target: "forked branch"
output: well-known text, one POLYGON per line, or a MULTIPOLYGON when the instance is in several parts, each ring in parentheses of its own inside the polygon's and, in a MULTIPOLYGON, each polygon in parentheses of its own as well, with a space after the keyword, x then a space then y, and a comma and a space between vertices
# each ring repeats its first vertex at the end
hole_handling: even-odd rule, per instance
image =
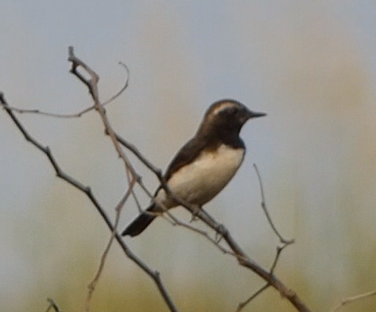
POLYGON ((3 107, 24 137, 29 142, 43 153, 48 159, 55 171, 57 176, 86 195, 92 203, 108 227, 111 233, 115 233, 114 238, 126 256, 145 272, 155 283, 165 302, 171 312, 176 312, 178 311, 172 299, 162 281, 158 272, 153 270, 144 262, 132 252, 130 248, 126 245, 121 236, 117 233, 116 228, 103 208, 92 192, 90 187, 85 185, 63 171, 56 160, 48 146, 44 146, 32 136, 27 131, 17 117, 16 117, 11 109, 9 109, 8 104, 2 92, 0 94, 0 102, 3 107))
MULTIPOLYGON (((71 63, 71 73, 75 75, 88 89, 94 103, 94 108, 99 114, 103 123, 105 131, 110 137, 117 153, 124 163, 125 172, 128 178, 129 186, 128 193, 132 192, 134 183, 138 183, 151 197, 151 195, 141 182, 140 178, 125 154, 123 148, 124 147, 128 149, 156 175, 167 192, 175 199, 217 233, 226 244, 229 249, 225 249, 217 243, 215 245, 225 252, 235 257, 240 265, 251 270, 263 279, 267 284, 262 288, 245 303, 246 304, 265 289, 269 287, 273 287, 295 307, 297 311, 304 312, 309 312, 311 311, 293 290, 286 286, 282 281, 278 279, 274 273, 274 269, 276 265, 283 247, 277 251, 277 254, 270 270, 264 268, 250 258, 233 238, 225 226, 221 225, 206 212, 192 205, 183 202, 174 196, 170 191, 164 180, 160 170, 154 167, 134 146, 118 136, 112 128, 108 119, 104 108, 99 99, 98 85, 99 75, 80 59, 75 56, 72 47, 69 47, 69 60, 71 63)), ((96 198, 89 187, 84 185, 62 170, 48 147, 43 145, 29 134, 15 115, 2 94, 0 94, 0 101, 7 113, 27 140, 45 154, 55 171, 57 176, 86 194, 105 222, 112 234, 111 239, 115 240, 127 256, 148 275, 150 276, 157 286, 170 311, 178 311, 160 278, 158 271, 154 271, 148 266, 130 250, 118 233, 116 227, 117 221, 113 224, 105 211, 96 198)), ((209 236, 204 232, 197 230, 197 232, 205 236, 209 236)), ((287 245, 289 241, 283 240, 279 234, 282 242, 287 245)), ((116 210, 120 211, 123 204, 116 210)), ((127 193, 126 198, 130 195, 127 193)))

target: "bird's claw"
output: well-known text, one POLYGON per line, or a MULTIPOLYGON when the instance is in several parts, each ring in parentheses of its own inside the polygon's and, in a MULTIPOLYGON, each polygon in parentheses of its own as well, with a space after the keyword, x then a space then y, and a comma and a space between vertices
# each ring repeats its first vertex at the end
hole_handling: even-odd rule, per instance
POLYGON ((199 212, 200 214, 200 208, 202 207, 198 206, 194 205, 196 206, 191 207, 194 208, 191 211, 192 216, 191 217, 190 223, 196 221, 198 218, 199 212))

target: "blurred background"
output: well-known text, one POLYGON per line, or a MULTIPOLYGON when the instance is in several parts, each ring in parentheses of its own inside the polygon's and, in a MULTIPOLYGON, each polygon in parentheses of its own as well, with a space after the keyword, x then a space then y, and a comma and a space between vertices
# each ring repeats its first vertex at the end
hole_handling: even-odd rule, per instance
MULTIPOLYGON (((0 88, 11 106, 60 113, 74 113, 92 104, 84 86, 68 72, 67 47, 73 45, 77 55, 93 67, 100 76, 100 94, 103 101, 119 90, 125 81, 126 73, 117 62, 123 61, 130 68, 130 83, 123 95, 107 107, 108 116, 117 132, 134 144, 157 166, 164 169, 179 147, 193 135, 207 107, 220 98, 235 98, 254 110, 268 113, 267 118, 252 121, 243 128, 241 135, 249 148, 244 164, 228 187, 205 208, 219 221, 225 224, 249 255, 264 267, 271 266, 278 241, 267 223, 260 206, 260 189, 252 163, 257 164, 262 176, 269 210, 278 228, 286 238, 295 238, 296 243, 283 252, 276 273, 288 286, 295 290, 313 311, 329 311, 342 298, 376 289, 376 279, 376 191, 376 126, 375 85, 376 79, 376 3, 371 1, 204 1, 74 1, 0 1, 0 88)), ((86 196, 57 178, 45 156, 25 141, 5 112, 0 112, 0 311, 46 311, 48 297, 53 298, 62 311, 83 311, 88 283, 93 279, 110 233, 86 196)), ((139 237, 125 240, 135 253, 154 269, 158 270, 180 311, 232 311, 264 283, 261 279, 237 265, 233 257, 223 255, 209 242, 198 235, 160 219, 139 237)), ((31 134, 50 147, 63 170, 90 186, 110 216, 114 218, 114 208, 127 188, 122 161, 118 159, 97 114, 92 112, 78 119, 59 119, 27 114, 18 116, 31 134)), ((168 311, 153 282, 113 245, 93 299, 91 311, 168 311)), ((250 304, 244 311, 296 311, 275 290, 269 289, 250 304)), ((375 311, 375 298, 369 298, 345 307, 341 311, 375 311)), ((138 213, 136 205, 129 200, 121 216, 122 229, 138 213)), ((152 190, 157 186, 156 178, 132 157, 146 185, 152 190)), ((190 217, 182 208, 173 213, 187 222, 190 217)), ((149 200, 137 189, 142 204, 146 206, 149 200)))

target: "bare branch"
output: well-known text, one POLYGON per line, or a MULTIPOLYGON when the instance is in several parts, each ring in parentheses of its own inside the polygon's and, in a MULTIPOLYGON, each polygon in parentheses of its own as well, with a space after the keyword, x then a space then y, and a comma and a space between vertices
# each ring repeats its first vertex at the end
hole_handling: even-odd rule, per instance
MULTIPOLYGON (((9 106, 8 108, 15 112, 22 114, 27 114, 25 113, 33 114, 37 114, 49 117, 62 118, 78 118, 90 111, 95 109, 95 105, 94 105, 80 111, 76 113, 64 114, 53 113, 39 110, 40 109, 22 109, 14 107, 9 106)), ((128 86, 129 84, 130 73, 129 69, 124 63, 120 62, 119 63, 120 65, 125 68, 127 75, 125 82, 121 89, 114 95, 112 96, 107 100, 99 105, 104 106, 111 103, 112 102, 122 94, 128 86)))
POLYGON ((274 224, 267 209, 265 198, 263 185, 262 181, 261 176, 257 167, 256 164, 253 164, 254 167, 257 174, 260 186, 260 190, 262 199, 261 205, 269 223, 274 232, 278 237, 279 238, 281 243, 286 244, 290 244, 294 243, 294 239, 288 240, 284 239, 280 233, 279 233, 274 224))
POLYGON ((280 256, 283 250, 284 249, 288 246, 290 245, 288 244, 284 244, 283 246, 279 247, 277 247, 277 250, 276 255, 270 270, 270 274, 273 274, 277 264, 280 256))
POLYGON ((266 284, 258 290, 251 296, 245 301, 239 304, 237 308, 236 312, 239 312, 254 299, 269 287, 271 285, 268 283, 266 284))
MULTIPOLYGON (((99 77, 87 64, 75 56, 72 46, 70 47, 68 60, 72 63, 70 72, 78 78, 87 87, 94 102, 94 108, 99 114, 103 123, 106 133, 110 136, 118 156, 122 159, 128 179, 130 193, 132 192, 134 183, 138 183, 145 192, 151 197, 153 197, 141 181, 141 177, 137 173, 126 156, 123 149, 120 144, 135 154, 138 159, 156 175, 162 186, 171 197, 191 212, 193 216, 196 216, 208 226, 216 232, 228 246, 229 250, 220 245, 219 242, 212 238, 205 232, 177 220, 167 211, 166 213, 177 225, 181 225, 194 231, 204 236, 217 246, 223 252, 233 255, 237 260, 240 265, 251 270, 268 283, 248 300, 251 300, 268 287, 271 286, 278 290, 283 297, 287 298, 298 311, 305 312, 310 312, 310 311, 296 293, 283 284, 274 274, 274 269, 279 258, 281 252, 285 246, 278 250, 270 272, 251 259, 247 255, 233 238, 227 229, 216 221, 205 211, 199 207, 184 202, 172 194, 162 175, 161 171, 153 166, 135 147, 119 137, 112 128, 106 115, 106 111, 99 101, 98 85, 99 77)), ((178 311, 162 282, 159 273, 151 269, 129 249, 117 232, 118 215, 116 217, 115 224, 113 224, 91 191, 90 187, 84 185, 67 174, 61 169, 49 148, 45 147, 31 136, 29 134, 15 116, 3 97, 0 93, 0 101, 8 114, 27 140, 47 156, 57 175, 59 177, 86 194, 102 217, 112 233, 111 238, 102 257, 100 267, 97 272, 98 277, 102 270, 109 249, 112 243, 112 240, 116 240, 125 254, 134 262, 154 281, 167 305, 170 311, 178 311)), ((262 189, 263 206, 269 221, 272 224, 266 209, 264 196, 262 189)), ((290 243, 277 234, 285 245, 290 243)), ((122 203, 117 210, 117 214, 121 211, 122 203)), ((124 202, 129 196, 128 191, 124 198, 124 202)), ((262 188, 262 183, 259 175, 261 190, 262 188)), ((273 225, 274 232, 278 233, 273 225)), ((94 280, 96 285, 96 277, 94 280)))
POLYGON ((376 290, 374 290, 369 292, 361 294, 351 297, 346 298, 341 300, 341 301, 336 307, 331 310, 331 312, 334 312, 338 310, 347 304, 367 298, 376 295, 376 290))
POLYGON ((49 304, 48 308, 47 308, 46 312, 47 312, 51 311, 49 310, 52 309, 56 312, 62 312, 54 301, 53 299, 49 298, 47 298, 47 300, 49 304))
POLYGON ((158 272, 154 271, 132 252, 124 242, 121 237, 116 231, 116 229, 108 216, 92 192, 90 187, 83 184, 67 174, 59 166, 49 148, 44 146, 29 134, 20 122, 11 109, 10 110, 3 94, 0 91, 0 103, 3 107, 24 137, 29 142, 42 152, 47 157, 54 169, 58 177, 60 178, 81 191, 88 197, 101 216, 112 233, 115 232, 115 239, 127 257, 143 270, 155 283, 170 311, 174 312, 178 311, 175 305, 167 291, 162 281, 158 272))
MULTIPOLYGON (((125 166, 127 177, 130 172, 132 177, 133 178, 139 181, 139 176, 127 158, 118 141, 107 117, 104 107, 100 103, 99 98, 98 85, 99 77, 93 69, 80 59, 75 56, 74 53, 73 47, 69 47, 69 55, 68 59, 71 63, 71 73, 77 77, 80 81, 86 85, 91 95, 95 105, 95 109, 98 111, 105 128, 105 132, 109 134, 118 155, 123 161, 125 166), (85 74, 89 74, 89 78, 88 78, 78 70, 81 66, 84 70, 85 74)), ((164 286, 161 282, 160 276, 158 272, 154 272, 150 275, 156 283, 166 303, 169 307, 171 311, 175 311, 176 308, 171 299, 164 286)), ((113 227, 112 232, 121 240, 117 232, 116 227, 113 227)), ((126 253, 129 258, 131 253, 126 253)))
MULTIPOLYGON (((267 283, 257 291, 246 300, 243 302, 239 303, 237 311, 239 311, 241 310, 248 304, 257 296, 260 294, 270 286, 272 285, 269 282, 267 283)), ((273 274, 277 264, 280 256, 284 248, 285 248, 290 245, 289 244, 285 244, 280 247, 277 247, 277 252, 269 272, 271 272, 268 274, 272 275, 273 274)))
POLYGON ((126 64, 119 62, 119 65, 123 66, 125 69, 127 73, 127 77, 124 85, 123 86, 117 93, 107 100, 104 102, 100 104, 103 106, 104 106, 110 103, 120 96, 125 90, 128 86, 129 85, 130 71, 126 64))
MULTIPOLYGON (((249 258, 245 252, 241 248, 233 238, 227 229, 223 225, 219 224, 212 218, 206 213, 203 214, 201 210, 196 214, 201 220, 211 228, 219 233, 223 238, 234 254, 239 264, 251 270, 280 292, 281 296, 285 297, 298 311, 303 312, 309 312, 311 311, 305 304, 298 296, 295 292, 288 287, 273 274, 270 273, 257 263, 249 258)), ((193 212, 190 207, 187 206, 186 208, 193 212)))
POLYGON ((112 231, 110 239, 102 255, 98 269, 96 274, 94 278, 88 286, 88 290, 86 302, 85 307, 85 312, 89 312, 91 299, 94 292, 97 284, 104 268, 105 262, 113 242, 115 238, 120 218, 120 215, 122 208, 131 194, 132 194, 134 186, 137 180, 133 179, 130 184, 128 190, 120 201, 115 209, 116 213, 115 221, 114 226, 114 230, 112 231))
POLYGON ((163 179, 163 174, 161 170, 153 165, 137 148, 135 145, 127 141, 119 135, 115 133, 115 134, 117 141, 134 154, 144 165, 156 175, 158 179, 159 179, 161 183, 163 179))

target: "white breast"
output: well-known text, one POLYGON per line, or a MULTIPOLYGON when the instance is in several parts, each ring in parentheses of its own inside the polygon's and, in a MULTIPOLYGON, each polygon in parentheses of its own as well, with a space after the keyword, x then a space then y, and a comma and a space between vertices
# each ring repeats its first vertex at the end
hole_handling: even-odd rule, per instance
MULTIPOLYGON (((244 157, 245 149, 235 149, 223 144, 217 151, 202 153, 197 160, 188 165, 184 166, 174 173, 168 182, 171 191, 179 198, 190 203, 201 205, 205 204, 212 199, 225 187, 235 174, 242 162, 244 157)), ((168 209, 177 205, 167 198, 164 190, 161 190, 156 197, 163 202, 168 209)))

